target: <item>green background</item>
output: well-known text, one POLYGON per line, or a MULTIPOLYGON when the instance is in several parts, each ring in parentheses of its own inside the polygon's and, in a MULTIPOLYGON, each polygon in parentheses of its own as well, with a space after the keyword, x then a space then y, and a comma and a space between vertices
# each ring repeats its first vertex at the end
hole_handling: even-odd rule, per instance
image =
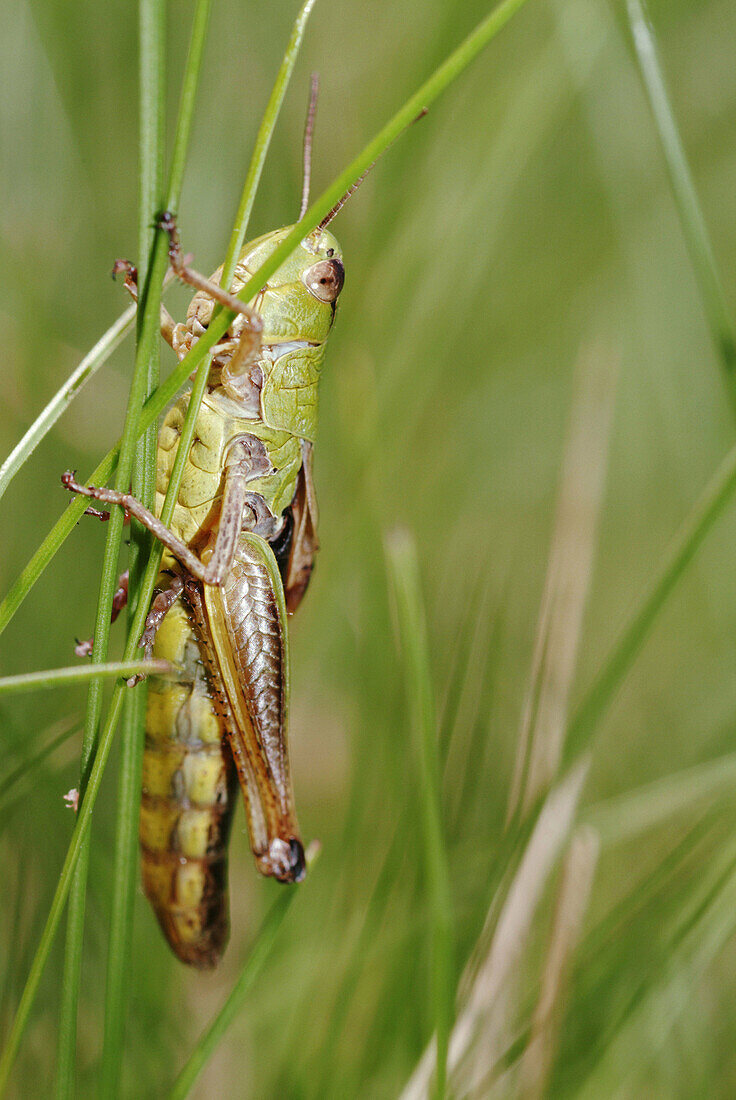
MULTIPOLYGON (((602 0, 530 0, 501 35, 379 164, 333 225, 345 256, 346 282, 323 376, 316 470, 322 547, 309 595, 293 624, 292 746, 298 809, 305 837, 322 840, 323 856, 292 906, 267 968, 193 1096, 385 1097, 397 1095, 430 1037, 427 909, 415 755, 387 585, 383 539, 398 524, 414 533, 420 563, 442 745, 443 789, 458 977, 475 944, 489 906, 489 878, 502 830, 549 548, 576 361, 593 345, 619 373, 608 480, 573 694, 580 701, 681 521, 734 439, 733 421, 632 51, 623 5, 602 0)), ((135 5, 25 0, 0 12, 0 231, 2 362, 0 457, 4 457, 78 361, 127 303, 108 273, 116 256, 134 256, 137 237, 137 35, 135 5)), ((733 508, 718 525, 673 595, 598 734, 584 804, 593 803, 734 750, 736 601, 733 508)), ((302 130, 310 70, 322 75, 312 181, 319 192, 488 9, 477 0, 403 0, 385 5, 317 0, 251 221, 251 237, 294 220, 299 206, 302 130)), ((576 1096, 638 990, 653 991, 672 962, 669 926, 689 911, 697 884, 727 844, 734 816, 727 801, 689 806, 629 844, 604 845, 585 927, 591 937, 617 906, 618 920, 589 967, 574 972, 550 1095, 576 1096), (666 890, 648 895, 641 883, 681 842, 689 845, 666 890)), ((206 271, 221 263, 254 136, 295 15, 295 3, 216 0, 180 216, 183 246, 206 271)), ((736 8, 727 0, 651 0, 662 58, 729 303, 736 296, 736 8)), ((170 956, 142 896, 138 899, 123 1096, 160 1096, 226 992, 278 887, 256 878, 239 809, 232 843, 230 948, 216 975, 188 973, 170 956)), ((40 933, 72 828, 61 795, 77 783, 78 736, 0 800, 0 1011, 7 1026, 40 933)), ((652 1034, 625 1042, 615 1080, 621 1097, 731 1097, 736 1090, 736 949, 727 936, 679 998, 666 997, 652 1034)), ((5 592, 66 502, 58 477, 68 467, 87 474, 120 433, 132 360, 130 341, 85 389, 12 484, 1 504, 0 594, 5 592)), ((90 519, 78 526, 0 641, 2 675, 72 664, 74 637, 91 634, 105 529, 90 519)), ((100 1040, 116 787, 114 759, 95 811, 79 1039, 79 1096, 93 1096, 100 1040)), ((84 691, 77 688, 2 701, 2 776, 50 737, 55 722, 83 715, 84 691)), ((54 1070, 62 939, 53 951, 15 1071, 17 1095, 49 1095, 54 1070)), ((519 1000, 535 997, 553 903, 545 897, 530 951, 518 964, 519 1000)), ((170 114, 173 121, 192 8, 170 4, 170 114)), ((177 287, 166 298, 181 317, 188 295, 177 287)))

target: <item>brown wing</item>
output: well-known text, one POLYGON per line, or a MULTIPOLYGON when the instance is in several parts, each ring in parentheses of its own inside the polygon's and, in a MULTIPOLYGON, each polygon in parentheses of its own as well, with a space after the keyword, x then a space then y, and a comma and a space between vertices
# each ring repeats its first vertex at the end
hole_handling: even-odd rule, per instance
POLYGON ((216 665, 216 670, 232 720, 227 723, 227 733, 241 785, 250 827, 252 848, 260 871, 286 882, 300 881, 306 870, 303 847, 298 832, 288 757, 288 712, 289 674, 285 600, 277 564, 269 544, 255 534, 243 531, 238 540, 233 568, 221 587, 203 586, 204 627, 216 665))
POLYGON ((307 588, 313 568, 315 554, 319 547, 317 534, 318 512, 312 472, 313 452, 312 444, 302 440, 302 450, 303 462, 298 477, 296 492, 291 506, 293 521, 293 530, 290 551, 284 577, 284 587, 287 611, 290 615, 296 610, 307 588))

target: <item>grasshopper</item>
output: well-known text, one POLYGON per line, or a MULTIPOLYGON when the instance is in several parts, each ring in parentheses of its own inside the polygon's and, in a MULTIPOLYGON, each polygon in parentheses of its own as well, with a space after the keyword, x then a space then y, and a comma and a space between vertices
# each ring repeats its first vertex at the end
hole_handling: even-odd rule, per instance
MULTIPOLYGON (((317 547, 317 511, 312 471, 320 372, 345 275, 340 247, 327 226, 357 182, 282 266, 249 306, 235 296, 289 232, 288 228, 266 234, 244 246, 228 293, 220 288, 221 267, 208 280, 189 267, 182 256, 174 216, 163 214, 160 224, 169 233, 171 265, 178 276, 196 288, 185 322, 177 324, 163 308, 161 332, 180 360, 206 330, 217 301, 237 312, 227 333, 214 348, 209 375, 170 528, 159 520, 190 396, 182 395, 164 417, 158 440, 156 515, 128 494, 79 484, 69 472, 61 479, 69 490, 126 510, 148 528, 165 546, 157 589, 140 644, 177 668, 177 677, 152 676, 148 694, 140 823, 143 886, 166 938, 179 959, 200 969, 216 966, 228 939, 227 846, 238 781, 242 790, 252 849, 259 872, 285 883, 301 882, 307 869, 296 815, 288 755, 289 659, 286 616, 297 608, 308 584, 317 547)), ((307 207, 313 101, 306 129, 303 213, 307 207)), ((129 291, 136 297, 135 268, 121 261, 129 291)))

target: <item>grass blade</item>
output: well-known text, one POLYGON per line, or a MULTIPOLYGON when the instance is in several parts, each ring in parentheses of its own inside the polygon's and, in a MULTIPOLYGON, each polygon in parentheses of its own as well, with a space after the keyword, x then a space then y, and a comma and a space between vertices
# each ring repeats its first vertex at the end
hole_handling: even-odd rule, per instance
MULTIPOLYGON (((136 307, 134 303, 124 311, 83 358, 66 381, 57 391, 0 467, 0 499, 14 477, 87 383, 107 361, 124 340, 133 327, 136 315, 136 307)), ((168 272, 164 286, 170 285, 172 274, 168 272)))
POLYGON ((316 0, 305 0, 296 18, 289 41, 257 134, 253 153, 244 185, 223 267, 222 286, 229 287, 239 255, 243 246, 253 206, 266 158, 283 100, 291 78, 308 20, 316 0))
POLYGON ((566 748, 566 759, 571 759, 586 748, 601 720, 610 706, 650 632, 659 613, 716 520, 721 516, 736 489, 736 447, 728 454, 702 493, 664 556, 657 575, 621 633, 601 671, 570 724, 566 748))
POLYGON ((726 386, 732 409, 736 414, 736 335, 717 268, 714 252, 666 85, 657 51, 656 40, 643 0, 627 0, 627 10, 640 71, 649 103, 662 147, 683 232, 711 333, 722 364, 726 386))
POLYGON ((563 1002, 570 975, 573 956, 579 942, 584 918, 590 897, 599 849, 598 836, 586 826, 574 834, 564 861, 549 947, 542 975, 539 998, 532 1019, 530 1039, 523 1056, 520 1071, 520 1095, 531 1100, 541 1100, 547 1093, 547 1087, 554 1056, 554 1050, 562 1020, 563 1002))
POLYGON ((731 861, 730 873, 692 922, 679 936, 668 955, 665 971, 636 1002, 619 1031, 613 1036, 600 1061, 576 1094, 582 1100, 590 1100, 622 1090, 631 1095, 636 1095, 636 1071, 645 1068, 658 1053, 678 1018, 691 1004, 700 978, 732 937, 736 928, 736 874, 733 869, 734 851, 732 845, 730 852, 723 852, 731 861))
POLYGON ((108 722, 102 732, 97 753, 89 775, 85 798, 80 807, 76 822, 44 929, 32 961, 30 969, 0 1061, 0 1095, 4 1094, 8 1084, 10 1074, 52 944, 59 925, 71 884, 73 873, 90 826, 91 816, 112 742, 115 725, 121 709, 124 689, 118 687, 114 690, 108 722))
MULTIPOLYGON (((542 807, 502 904, 494 897, 488 912, 486 927, 478 942, 489 941, 477 964, 470 962, 460 984, 468 990, 450 1037, 448 1064, 451 1084, 457 1094, 468 1095, 468 1089, 458 1087, 455 1075, 479 1042, 483 1047, 483 1068, 484 1074, 507 1044, 503 1040, 505 1009, 514 968, 526 944, 530 927, 544 888, 569 836, 587 770, 587 761, 581 761, 549 793, 542 807)), ((423 1100, 428 1096, 435 1058, 434 1046, 426 1049, 401 1095, 401 1100, 423 1100)))
MULTIPOLYGON (((138 821, 141 791, 143 736, 147 691, 147 683, 125 697, 121 735, 121 755, 118 791, 113 882, 105 996, 103 1049, 100 1071, 100 1094, 113 1097, 119 1089, 131 952, 138 855, 138 821)), ((159 0, 141 0, 139 7, 139 54, 140 118, 138 254, 142 264, 139 274, 144 286, 146 282, 148 257, 153 250, 156 212, 162 205, 165 136, 165 70, 166 8, 159 0)), ((152 424, 137 442, 131 482, 133 494, 149 508, 154 507, 156 476, 156 428, 152 424)), ((132 626, 151 542, 148 532, 137 521, 132 522, 129 555, 129 585, 128 628, 132 626)), ((208 6, 196 10, 183 86, 197 86, 209 12, 208 6)), ((160 341, 155 340, 148 363, 145 398, 149 398, 158 383, 160 371, 160 341)), ((186 116, 185 97, 182 93, 179 120, 186 116)), ((186 150, 186 136, 175 145, 186 150)))
MULTIPOLYGON (((284 890, 270 908, 258 931, 245 963, 220 1010, 200 1037, 192 1053, 177 1077, 169 1094, 169 1100, 184 1100, 242 1008, 247 994, 267 961, 280 928, 297 893, 295 888, 284 890)), ((319 845, 315 843, 309 845, 306 855, 308 871, 312 872, 320 852, 319 845)))
POLYGON ((0 781, 0 800, 26 775, 31 773, 62 744, 74 736, 77 731, 77 722, 75 718, 66 718, 58 722, 52 727, 55 732, 51 739, 33 755, 24 760, 0 781))
POLYGON ((181 1100, 185 1098, 243 1006, 247 994, 266 963, 283 921, 296 894, 296 890, 292 888, 283 892, 272 905, 261 926, 245 963, 225 1002, 209 1026, 202 1034, 188 1060, 178 1076, 169 1094, 169 1100, 181 1100))
POLYGON ((99 339, 52 398, 0 467, 0 499, 5 492, 12 479, 84 386, 106 362, 132 328, 136 312, 136 305, 130 305, 99 339))
POLYGON ((703 803, 712 805, 722 798, 732 797, 736 786, 736 753, 732 753, 665 776, 652 782, 625 792, 586 808, 581 816, 601 837, 602 844, 606 846, 628 841, 703 803))
POLYGON ((16 675, 0 678, 0 696, 15 693, 22 693, 66 686, 75 683, 85 683, 92 679, 99 678, 121 677, 126 678, 139 673, 144 675, 171 671, 171 666, 165 661, 140 660, 90 664, 16 675))
POLYGON ((518 813, 526 814, 555 779, 562 754, 569 700, 597 538, 598 520, 604 488, 617 368, 615 358, 602 346, 595 344, 584 349, 577 366, 557 508, 537 631, 530 683, 526 697, 509 803, 508 820, 518 813))
POLYGON ((394 531, 386 538, 386 555, 396 609, 399 642, 405 663, 411 727, 419 771, 418 793, 423 827, 425 871, 429 895, 428 900, 432 966, 431 994, 433 1003, 431 1017, 435 1035, 436 1064, 434 1094, 441 1098, 445 1095, 447 1053, 454 1006, 452 942, 452 906, 440 796, 440 763, 438 755, 438 736, 434 697, 434 683, 430 665, 425 613, 415 547, 410 535, 404 531, 394 531))

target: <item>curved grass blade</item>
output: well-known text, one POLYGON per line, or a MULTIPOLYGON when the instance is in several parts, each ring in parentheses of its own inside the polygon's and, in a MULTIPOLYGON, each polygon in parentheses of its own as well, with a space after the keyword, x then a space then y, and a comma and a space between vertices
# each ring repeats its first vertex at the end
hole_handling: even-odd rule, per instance
POLYGON ((32 772, 59 747, 73 736, 74 736, 78 729, 76 718, 66 718, 54 724, 55 735, 33 755, 26 758, 0 781, 0 799, 3 799, 24 776, 32 772))
POLYGON ((15 475, 85 385, 106 362, 132 328, 136 312, 136 305, 130 305, 99 339, 52 398, 0 467, 0 499, 15 475))
POLYGON ((618 370, 618 356, 599 341, 584 348, 576 365, 573 392, 544 591, 540 608, 531 673, 526 695, 507 813, 507 824, 517 815, 524 815, 550 787, 555 778, 563 751, 563 741, 568 719, 568 704, 577 662, 579 644, 597 540, 598 524, 606 477, 609 440, 618 370))
POLYGON ((736 334, 719 275, 712 245, 666 85, 658 55, 656 41, 643 0, 627 0, 627 11, 640 70, 649 103, 662 147, 683 232, 708 323, 722 364, 726 386, 732 409, 736 414, 736 334))
POLYGON ((649 634, 659 613, 715 522, 722 514, 736 490, 736 446, 728 454, 700 496, 665 554, 657 575, 621 633, 601 671, 573 718, 569 728, 565 751, 566 762, 575 758, 586 748, 617 693, 649 634))

